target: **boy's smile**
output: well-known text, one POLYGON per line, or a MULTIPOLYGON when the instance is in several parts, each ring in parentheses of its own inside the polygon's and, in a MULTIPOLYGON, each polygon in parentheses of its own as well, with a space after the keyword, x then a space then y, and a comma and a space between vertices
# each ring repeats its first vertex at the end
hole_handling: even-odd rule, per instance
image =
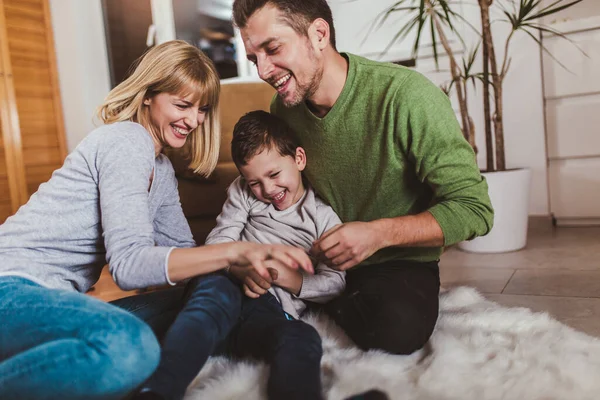
POLYGON ((304 194, 305 189, 303 184, 301 171, 305 168, 306 162, 306 158, 304 150, 298 146, 295 157, 280 155, 277 149, 273 148, 264 150, 250 158, 246 164, 240 167, 240 171, 252 192, 257 199, 265 203, 272 204, 278 210, 285 210, 298 202, 304 194))

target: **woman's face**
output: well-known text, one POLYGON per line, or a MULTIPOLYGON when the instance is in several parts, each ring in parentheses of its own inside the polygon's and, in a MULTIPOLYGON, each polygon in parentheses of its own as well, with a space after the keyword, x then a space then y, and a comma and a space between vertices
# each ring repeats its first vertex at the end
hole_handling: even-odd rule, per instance
POLYGON ((204 120, 209 109, 209 105, 205 104, 200 104, 200 101, 192 102, 192 95, 185 96, 180 94, 160 93, 143 101, 149 109, 149 116, 151 127, 146 127, 152 135, 155 146, 156 154, 160 153, 165 146, 173 148, 180 148, 184 145, 188 135, 194 131, 198 126, 203 124, 204 120))

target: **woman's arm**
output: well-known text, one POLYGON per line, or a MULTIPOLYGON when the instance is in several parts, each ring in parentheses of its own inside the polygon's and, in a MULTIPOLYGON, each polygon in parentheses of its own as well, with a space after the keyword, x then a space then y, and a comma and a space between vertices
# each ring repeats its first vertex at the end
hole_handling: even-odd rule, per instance
POLYGON ((276 259, 292 268, 301 268, 312 272, 312 266, 308 257, 302 250, 287 246, 260 245, 249 243, 231 243, 217 247, 212 246, 183 249, 155 245, 153 222, 150 217, 148 185, 154 164, 154 147, 147 131, 139 125, 130 123, 122 123, 110 127, 99 145, 92 165, 97 171, 102 228, 106 251, 106 256, 112 276, 119 287, 126 290, 163 285, 218 270, 232 264, 250 266, 263 276, 269 275, 262 265, 263 261, 271 258, 276 259))
POLYGON ((168 265, 168 277, 173 282, 178 282, 199 275, 210 273, 230 266, 253 270, 265 279, 271 279, 267 270, 268 264, 271 260, 281 263, 285 266, 294 270, 301 269, 311 274, 315 272, 308 256, 303 249, 286 245, 274 244, 261 244, 249 242, 231 242, 184 249, 174 249, 169 256, 168 265))

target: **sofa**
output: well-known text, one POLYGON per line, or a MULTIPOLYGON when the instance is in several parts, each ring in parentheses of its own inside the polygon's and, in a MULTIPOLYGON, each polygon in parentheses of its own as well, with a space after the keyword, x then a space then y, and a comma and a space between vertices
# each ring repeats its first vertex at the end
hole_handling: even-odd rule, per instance
POLYGON ((246 113, 257 109, 269 111, 270 103, 275 91, 271 86, 261 81, 241 81, 236 79, 222 81, 220 102, 219 121, 221 132, 221 145, 218 163, 214 172, 207 179, 197 175, 186 168, 186 161, 178 157, 170 157, 175 168, 183 211, 189 223, 195 240, 198 245, 204 244, 206 237, 215 225, 216 219, 226 199, 226 189, 239 173, 232 160, 230 150, 233 128, 238 119, 246 113))

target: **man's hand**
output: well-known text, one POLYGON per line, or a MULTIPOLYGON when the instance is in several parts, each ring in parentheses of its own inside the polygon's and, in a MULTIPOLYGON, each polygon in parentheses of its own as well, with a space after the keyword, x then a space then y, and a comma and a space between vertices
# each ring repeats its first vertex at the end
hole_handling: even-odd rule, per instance
POLYGON ((346 270, 358 264, 385 246, 382 233, 375 221, 371 222, 351 222, 339 225, 332 228, 323 234, 318 240, 314 242, 310 253, 324 261, 330 268, 342 271, 346 270))

